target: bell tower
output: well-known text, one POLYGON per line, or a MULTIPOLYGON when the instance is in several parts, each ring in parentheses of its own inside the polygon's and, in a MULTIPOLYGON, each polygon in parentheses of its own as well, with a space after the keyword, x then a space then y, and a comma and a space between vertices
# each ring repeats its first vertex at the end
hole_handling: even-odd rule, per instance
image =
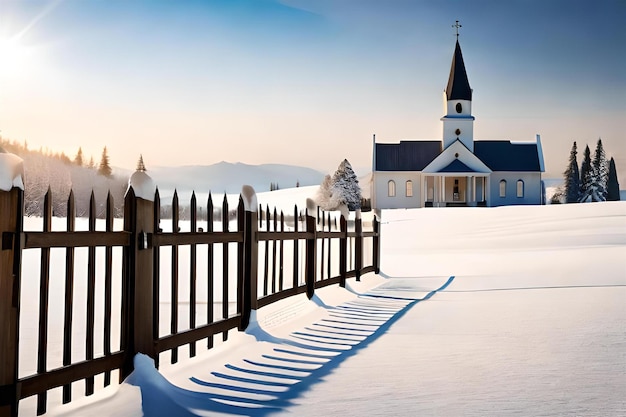
POLYGON ((457 20, 455 25, 457 38, 447 86, 444 92, 444 106, 445 116, 441 118, 443 125, 443 148, 445 149, 458 139, 472 152, 474 151, 473 140, 473 123, 475 119, 471 114, 472 94, 473 90, 470 87, 459 42, 458 39, 458 30, 461 26, 457 20))

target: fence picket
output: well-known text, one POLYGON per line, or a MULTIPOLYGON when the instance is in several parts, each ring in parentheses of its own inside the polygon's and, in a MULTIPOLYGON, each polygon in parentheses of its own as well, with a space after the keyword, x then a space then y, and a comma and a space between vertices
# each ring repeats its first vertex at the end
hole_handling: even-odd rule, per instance
MULTIPOLYGON (((67 366, 71 364, 72 339, 73 307, 74 301, 74 263, 75 247, 66 247, 65 278, 64 315, 63 348, 63 366, 67 366)), ((75 200, 73 190, 71 190, 67 200, 66 227, 67 232, 75 232, 75 200)), ((62 393, 62 401, 64 404, 71 401, 71 383, 63 386, 62 393)))
MULTIPOLYGON (((196 244, 190 244, 190 278, 189 311, 189 325, 190 329, 196 329, 196 281, 197 255, 196 253, 197 249, 196 244)), ((197 232, 197 217, 196 196, 194 191, 192 194, 190 207, 191 213, 190 224, 191 232, 197 232)), ((196 343, 192 341, 189 345, 189 351, 190 357, 195 357, 196 353, 196 343)))
MULTIPOLYGON (((179 257, 178 246, 174 244, 171 250, 171 304, 170 309, 171 313, 170 328, 171 334, 178 334, 178 271, 179 270, 178 263, 179 257)), ((179 231, 179 201, 177 192, 175 189, 172 201, 172 218, 171 222, 172 226, 172 233, 176 235, 179 231)), ((178 359, 178 348, 176 347, 171 350, 171 364, 177 363, 178 359)))
MULTIPOLYGON (((209 242, 207 252, 207 324, 210 324, 214 322, 214 313, 213 309, 214 303, 214 244, 209 242)), ((214 229, 214 210, 212 196, 210 192, 209 194, 207 204, 207 233, 213 233, 214 229)), ((207 340, 207 348, 211 349, 214 343, 214 339, 213 335, 210 335, 207 340)))
MULTIPOLYGON (((48 314, 49 288, 50 266, 50 248, 41 248, 39 308, 39 321, 37 367, 37 373, 46 373, 47 367, 48 314)), ((50 187, 44 196, 43 217, 43 232, 51 232, 52 205, 52 193, 50 187)), ((47 392, 42 392, 37 395, 37 415, 45 414, 47 406, 47 392)))

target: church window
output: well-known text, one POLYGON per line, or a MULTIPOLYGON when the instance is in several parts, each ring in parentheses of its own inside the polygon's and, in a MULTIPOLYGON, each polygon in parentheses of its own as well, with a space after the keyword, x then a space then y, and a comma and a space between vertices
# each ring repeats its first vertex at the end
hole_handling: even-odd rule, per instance
POLYGON ((524 196, 524 183, 521 179, 517 181, 517 197, 519 198, 523 198, 524 196))
POLYGON ((394 181, 392 180, 391 179, 388 183, 388 196, 391 197, 395 197, 396 193, 396 185, 394 181))
POLYGON ((506 197, 506 180, 501 180, 499 184, 499 196, 502 197, 506 197))
POLYGON ((456 106, 456 112, 458 113, 462 113, 462 105, 461 103, 457 103, 456 106))
POLYGON ((407 180, 409 181, 406 181, 406 197, 413 197, 413 183, 411 180, 407 180))

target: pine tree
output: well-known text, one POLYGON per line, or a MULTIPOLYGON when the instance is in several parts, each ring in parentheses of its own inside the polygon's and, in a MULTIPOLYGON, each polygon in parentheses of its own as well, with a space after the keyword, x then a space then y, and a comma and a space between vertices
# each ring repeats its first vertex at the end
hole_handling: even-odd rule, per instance
POLYGON ((111 168, 109 164, 109 158, 107 154, 107 149, 105 145, 102 155, 98 170, 98 174, 107 177, 111 177, 112 172, 111 168))
POLYGON ((620 201, 620 194, 619 185, 615 163, 613 158, 611 157, 609 164, 607 184, 607 201, 620 201))
POLYGON ((580 167, 581 196, 579 201, 582 203, 589 203, 595 201, 599 201, 597 190, 597 185, 594 176, 593 167, 591 164, 591 152, 588 144, 583 155, 583 161, 580 167))
POLYGON ((84 161, 83 160, 83 156, 82 147, 79 147, 78 151, 74 160, 74 164, 78 166, 83 166, 84 161))
POLYGON ((574 140, 570 154, 568 167, 564 173, 565 185, 565 203, 578 203, 581 195, 581 182, 577 159, 577 145, 574 140))
POLYGON ((346 205, 350 211, 353 211, 360 208, 361 200, 361 191, 357 177, 347 159, 344 159, 339 166, 332 179, 332 193, 333 199, 340 205, 346 205))
POLYGON ((598 201, 606 201, 607 193, 607 187, 608 171, 607 162, 601 139, 598 139, 593 161, 592 162, 592 168, 597 191, 598 201))
POLYGON ((95 163, 92 155, 90 158, 90 160, 87 166, 90 169, 95 169, 95 163))

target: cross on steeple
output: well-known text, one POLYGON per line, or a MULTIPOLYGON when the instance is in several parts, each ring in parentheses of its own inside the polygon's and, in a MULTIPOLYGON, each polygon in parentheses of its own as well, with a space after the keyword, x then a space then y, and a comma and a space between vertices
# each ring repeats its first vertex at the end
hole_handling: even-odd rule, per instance
POLYGON ((463 26, 461 25, 460 25, 458 20, 456 20, 456 22, 452 27, 456 29, 456 35, 458 41, 459 33, 459 28, 463 26))

